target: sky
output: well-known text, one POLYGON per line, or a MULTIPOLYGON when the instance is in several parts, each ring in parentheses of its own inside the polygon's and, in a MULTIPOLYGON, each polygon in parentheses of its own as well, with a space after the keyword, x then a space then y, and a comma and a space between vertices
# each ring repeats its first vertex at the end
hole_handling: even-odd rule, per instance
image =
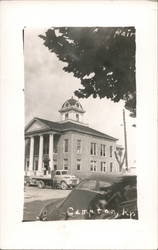
MULTIPOLYGON (((72 96, 78 100, 74 95, 74 91, 82 86, 79 79, 75 78, 72 73, 64 72, 63 68, 65 64, 59 60, 55 54, 50 52, 43 44, 43 40, 39 38, 39 34, 44 34, 47 29, 37 29, 26 28, 24 35, 24 58, 25 80, 25 86, 24 90, 25 96, 25 124, 26 124, 35 117, 46 119, 53 121, 59 121, 60 117, 59 110, 64 102, 72 96)), ((86 112, 84 115, 84 121, 89 124, 90 127, 112 136, 118 139, 117 144, 124 146, 123 110, 124 106, 124 102, 122 101, 115 103, 106 98, 101 99, 89 97, 88 99, 79 99, 80 102, 86 112)), ((136 128, 131 125, 136 124, 136 119, 129 116, 129 112, 125 110, 126 117, 127 139, 128 155, 129 167, 133 167, 135 165, 136 157, 136 128)))

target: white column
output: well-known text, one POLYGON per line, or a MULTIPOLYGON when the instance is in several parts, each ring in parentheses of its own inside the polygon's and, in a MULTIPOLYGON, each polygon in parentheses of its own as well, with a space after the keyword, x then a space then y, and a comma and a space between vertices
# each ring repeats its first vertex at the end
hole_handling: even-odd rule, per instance
POLYGON ((29 171, 33 171, 33 166, 34 152, 34 137, 32 136, 30 140, 30 149, 29 162, 29 171))
POLYGON ((40 135, 39 150, 38 166, 38 171, 41 172, 42 172, 43 157, 43 135, 40 135))
POLYGON ((54 169, 53 164, 53 142, 54 138, 53 134, 50 134, 49 137, 49 160, 50 158, 49 165, 49 166, 52 171, 54 169))
POLYGON ((27 166, 26 154, 27 146, 27 142, 28 138, 25 138, 25 165, 24 170, 27 174, 28 171, 27 166))

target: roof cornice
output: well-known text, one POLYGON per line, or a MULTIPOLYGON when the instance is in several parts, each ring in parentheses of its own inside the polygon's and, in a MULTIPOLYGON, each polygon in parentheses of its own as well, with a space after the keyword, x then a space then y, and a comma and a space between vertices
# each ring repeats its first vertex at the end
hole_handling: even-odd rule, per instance
POLYGON ((37 134, 45 132, 53 131, 61 134, 67 132, 72 131, 76 132, 93 136, 100 138, 102 138, 111 141, 117 141, 118 139, 105 134, 99 131, 93 129, 87 126, 82 125, 74 123, 70 121, 64 123, 56 122, 51 121, 42 119, 40 118, 33 118, 25 128, 25 131, 30 127, 33 122, 37 120, 46 126, 46 128, 45 129, 41 129, 28 132, 25 133, 26 135, 37 134), (77 125, 81 127, 74 127, 73 129, 72 125, 77 125), (66 126, 66 125, 68 126, 69 123, 71 127, 66 127, 64 128, 64 124, 66 126), (93 131, 86 131, 87 128, 93 131), (59 126, 59 128, 57 128, 58 124, 59 126), (56 127, 54 126, 55 123, 56 127))
POLYGON ((109 139, 108 136, 104 135, 97 135, 94 133, 89 132, 80 130, 75 128, 66 128, 68 129, 63 129, 62 132, 67 132, 72 131, 80 133, 89 135, 101 138, 112 141, 116 141, 119 139, 115 138, 109 136, 109 139))

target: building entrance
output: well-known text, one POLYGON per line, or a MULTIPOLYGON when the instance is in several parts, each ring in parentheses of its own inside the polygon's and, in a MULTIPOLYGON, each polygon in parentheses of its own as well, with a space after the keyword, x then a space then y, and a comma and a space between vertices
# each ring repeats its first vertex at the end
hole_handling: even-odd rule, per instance
POLYGON ((46 154, 46 157, 45 155, 43 160, 44 166, 44 175, 50 174, 50 170, 49 163, 50 160, 48 156, 46 154))

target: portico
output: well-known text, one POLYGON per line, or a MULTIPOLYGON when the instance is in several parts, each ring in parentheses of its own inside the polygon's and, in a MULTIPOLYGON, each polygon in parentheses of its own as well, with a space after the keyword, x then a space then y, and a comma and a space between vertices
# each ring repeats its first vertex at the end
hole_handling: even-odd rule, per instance
POLYGON ((26 149, 26 153, 25 170, 27 173, 27 175, 37 174, 36 175, 50 174, 50 171, 54 169, 53 163, 54 145, 54 133, 52 132, 48 132, 50 133, 42 133, 29 136, 28 135, 25 139, 26 149))

